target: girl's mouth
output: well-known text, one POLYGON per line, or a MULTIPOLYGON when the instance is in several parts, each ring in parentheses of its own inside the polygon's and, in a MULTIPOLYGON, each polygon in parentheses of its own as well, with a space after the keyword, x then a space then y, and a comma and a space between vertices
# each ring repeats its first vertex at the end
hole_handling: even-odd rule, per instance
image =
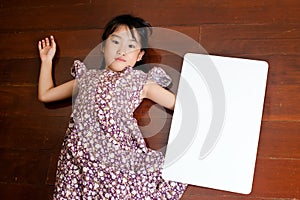
POLYGON ((126 62, 126 60, 122 58, 118 57, 120 58, 115 58, 116 61, 126 62))

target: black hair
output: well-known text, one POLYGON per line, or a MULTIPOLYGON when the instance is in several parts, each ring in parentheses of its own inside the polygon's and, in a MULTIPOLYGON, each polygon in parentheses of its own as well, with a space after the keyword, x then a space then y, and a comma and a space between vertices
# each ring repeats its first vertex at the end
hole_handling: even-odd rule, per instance
POLYGON ((146 47, 147 49, 148 41, 148 36, 153 33, 152 32, 152 28, 150 24, 144 20, 144 19, 127 14, 123 15, 120 15, 114 18, 110 21, 108 23, 105 27, 104 33, 102 35, 102 39, 105 45, 105 40, 114 32, 115 32, 117 28, 123 25, 127 26, 129 29, 133 38, 136 39, 133 29, 137 29, 136 30, 140 37, 141 41, 141 48, 143 51, 146 47))

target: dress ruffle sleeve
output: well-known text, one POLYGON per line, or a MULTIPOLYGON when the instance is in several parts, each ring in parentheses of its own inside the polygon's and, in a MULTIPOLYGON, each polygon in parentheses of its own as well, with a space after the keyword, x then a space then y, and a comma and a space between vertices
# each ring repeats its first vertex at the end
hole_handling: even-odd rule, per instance
POLYGON ((71 69, 71 74, 74 78, 78 78, 77 79, 82 77, 85 73, 87 70, 87 69, 84 63, 79 60, 75 60, 71 69))
POLYGON ((166 87, 170 85, 172 81, 171 77, 168 75, 166 73, 162 68, 158 67, 153 67, 147 74, 147 80, 149 80, 154 82, 162 86, 162 87, 166 87))

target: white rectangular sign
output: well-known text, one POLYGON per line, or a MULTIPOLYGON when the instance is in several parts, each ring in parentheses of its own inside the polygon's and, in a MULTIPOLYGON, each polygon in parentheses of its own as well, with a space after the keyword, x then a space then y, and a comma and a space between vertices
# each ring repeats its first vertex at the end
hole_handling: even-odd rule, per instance
POLYGON ((188 53, 184 58, 173 117, 171 126, 164 167, 162 173, 163 179, 183 182, 193 185, 245 194, 251 193, 255 166, 263 108, 268 70, 268 63, 263 61, 188 53))

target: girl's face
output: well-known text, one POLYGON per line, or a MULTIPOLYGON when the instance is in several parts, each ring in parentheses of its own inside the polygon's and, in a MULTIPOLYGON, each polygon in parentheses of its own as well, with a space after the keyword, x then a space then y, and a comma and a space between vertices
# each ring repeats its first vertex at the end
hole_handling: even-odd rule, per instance
POLYGON ((143 55, 144 55, 144 51, 141 51, 141 43, 140 38, 136 30, 134 28, 133 30, 135 37, 136 38, 132 37, 132 35, 128 27, 126 26, 121 26, 117 28, 115 32, 114 32, 109 36, 105 42, 105 45, 103 49, 104 57, 107 69, 108 68, 114 71, 121 71, 126 67, 128 66, 133 67, 136 63, 136 62, 141 60, 143 55))

